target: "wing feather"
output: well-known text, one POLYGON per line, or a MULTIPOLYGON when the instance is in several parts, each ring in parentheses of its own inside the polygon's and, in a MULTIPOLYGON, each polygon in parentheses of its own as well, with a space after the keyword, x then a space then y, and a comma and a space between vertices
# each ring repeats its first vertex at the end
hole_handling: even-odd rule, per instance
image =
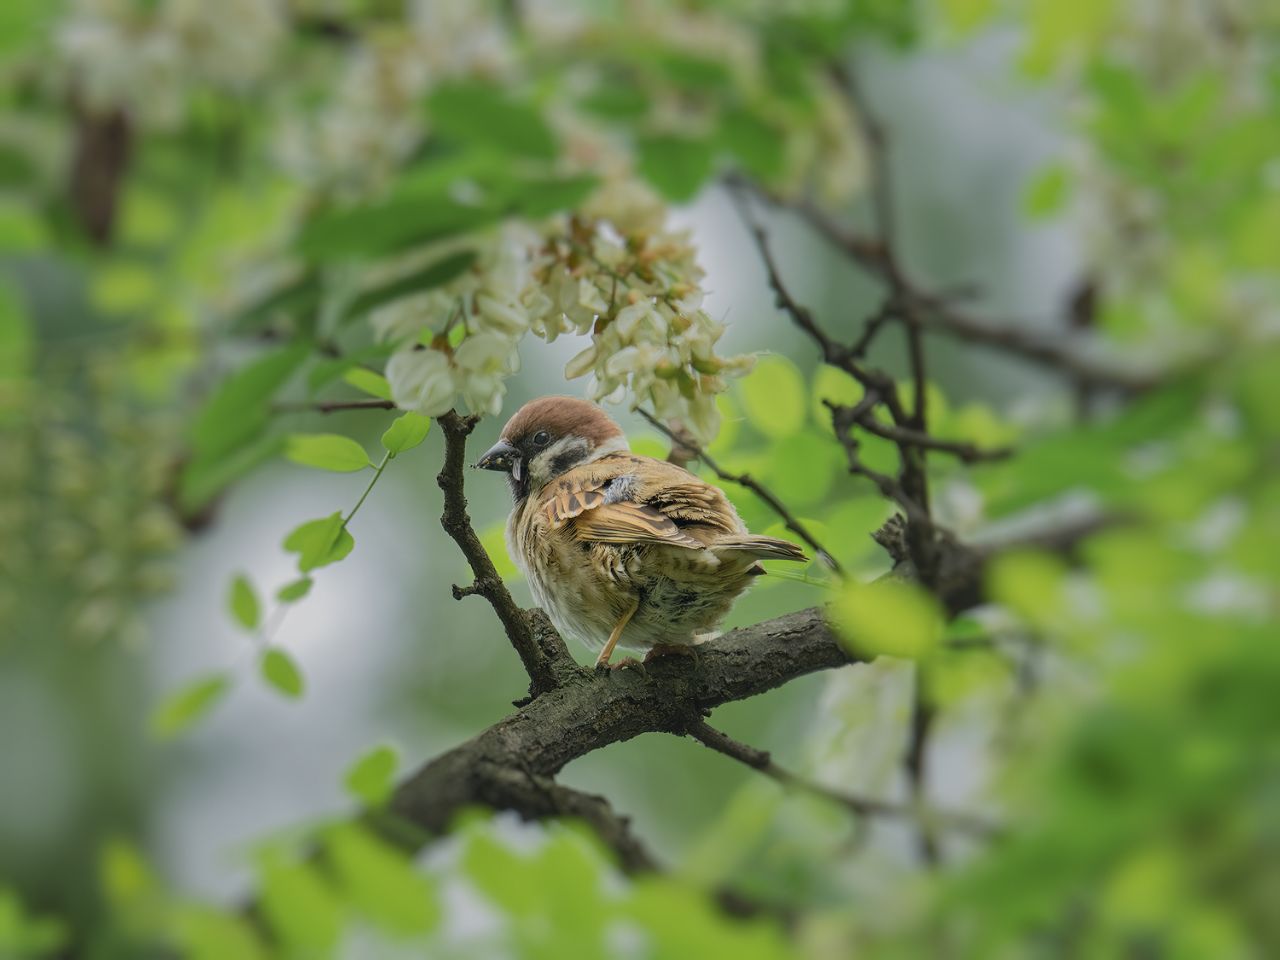
POLYGON ((581 538, 598 542, 620 544, 660 544, 701 550, 704 544, 680 529, 672 519, 650 506, 628 502, 601 505, 577 517, 575 528, 581 538))

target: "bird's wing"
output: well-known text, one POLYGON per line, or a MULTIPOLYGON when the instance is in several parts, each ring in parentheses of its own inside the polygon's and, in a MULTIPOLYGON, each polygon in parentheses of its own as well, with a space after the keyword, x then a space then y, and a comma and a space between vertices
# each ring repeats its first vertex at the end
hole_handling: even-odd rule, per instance
POLYGON ((571 470, 548 488, 543 506, 553 527, 563 526, 573 520, 576 535, 585 540, 608 543, 656 543, 698 549, 708 546, 719 534, 745 532, 735 510, 721 491, 674 464, 632 454, 617 454, 571 470))

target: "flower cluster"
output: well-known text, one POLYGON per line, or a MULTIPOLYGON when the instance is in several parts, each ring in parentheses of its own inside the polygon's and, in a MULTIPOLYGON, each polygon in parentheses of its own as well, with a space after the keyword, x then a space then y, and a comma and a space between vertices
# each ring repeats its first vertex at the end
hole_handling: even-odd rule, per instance
POLYGON ((232 94, 246 94, 266 75, 287 32, 283 4, 277 0, 223 0, 217 4, 199 0, 168 0, 158 3, 140 3, 133 0, 74 0, 54 39, 78 98, 94 110, 123 109, 143 125, 163 130, 183 122, 189 95, 196 89, 211 89, 232 94))
POLYGON ((726 378, 748 372, 752 357, 718 357, 715 347, 725 328, 702 309, 702 274, 687 236, 663 229, 664 207, 653 193, 633 180, 618 180, 605 185, 574 215, 554 218, 537 229, 522 223, 507 224, 492 237, 473 270, 444 287, 393 303, 370 318, 379 337, 400 343, 385 370, 397 405, 433 416, 446 410, 460 397, 472 411, 494 414, 500 411, 507 378, 518 369, 517 345, 527 331, 549 342, 564 334, 588 335, 591 342, 566 365, 567 379, 589 377, 588 394, 594 399, 651 406, 659 417, 683 421, 700 437, 714 436, 718 423, 714 396, 726 388, 726 378))

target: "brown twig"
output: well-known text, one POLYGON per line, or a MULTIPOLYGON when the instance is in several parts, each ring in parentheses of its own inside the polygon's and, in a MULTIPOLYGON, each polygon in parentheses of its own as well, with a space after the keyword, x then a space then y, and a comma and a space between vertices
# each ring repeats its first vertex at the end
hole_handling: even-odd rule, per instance
POLYGON ((530 677, 530 695, 534 697, 556 687, 578 668, 555 631, 536 633, 530 617, 513 600, 470 522, 464 490, 465 451, 467 439, 479 419, 474 416, 461 416, 452 410, 436 419, 445 435, 445 460, 436 481, 444 493, 444 511, 441 517, 442 527, 458 545, 472 570, 474 581, 469 587, 454 587, 455 597, 481 595, 490 603, 530 677))
MULTIPOLYGON (((921 816, 923 811, 918 808, 851 794, 824 785, 800 776, 776 763, 769 752, 745 744, 712 727, 704 721, 697 721, 686 730, 687 734, 711 749, 744 764, 786 787, 799 790, 822 797, 846 808, 859 816, 912 819, 921 816)), ((943 825, 962 831, 989 835, 998 831, 996 826, 979 818, 962 813, 930 811, 923 815, 943 825)))
POLYGON ((842 567, 830 552, 819 542, 802 522, 766 487, 747 473, 735 473, 725 470, 699 445, 687 436, 681 436, 646 410, 637 407, 637 412, 652 425, 675 443, 701 461, 722 481, 734 483, 750 490, 766 503, 783 522, 786 528, 794 533, 816 552, 819 558, 836 573, 843 574, 842 567))
POLYGON ((275 413, 315 412, 325 414, 343 411, 360 410, 389 410, 396 409, 396 405, 392 400, 374 399, 362 399, 358 400, 316 402, 312 403, 282 403, 274 405, 272 409, 275 413))

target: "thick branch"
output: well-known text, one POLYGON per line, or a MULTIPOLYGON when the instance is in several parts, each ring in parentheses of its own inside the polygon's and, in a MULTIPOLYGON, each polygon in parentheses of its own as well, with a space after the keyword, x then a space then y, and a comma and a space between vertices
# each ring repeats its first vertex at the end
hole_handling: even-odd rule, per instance
POLYGON ((489 772, 493 766, 519 769, 533 776, 552 777, 568 763, 602 747, 650 732, 682 733, 714 707, 760 694, 802 675, 852 662, 855 658, 842 646, 817 609, 811 609, 733 631, 700 649, 698 658, 662 657, 648 663, 645 674, 632 670, 576 675, 572 681, 543 693, 523 708, 459 746, 429 762, 398 789, 390 806, 393 812, 433 834, 447 829, 456 814, 491 789, 489 772))
POLYGON ((466 440, 479 418, 460 416, 451 410, 437 419, 445 435, 445 460, 437 481, 444 493, 444 511, 441 518, 442 525, 464 554, 475 578, 471 587, 455 588, 455 597, 477 594, 489 601, 530 677, 530 696, 536 696, 557 686, 578 669, 558 635, 545 624, 540 625, 515 603, 471 525, 463 486, 466 440))

